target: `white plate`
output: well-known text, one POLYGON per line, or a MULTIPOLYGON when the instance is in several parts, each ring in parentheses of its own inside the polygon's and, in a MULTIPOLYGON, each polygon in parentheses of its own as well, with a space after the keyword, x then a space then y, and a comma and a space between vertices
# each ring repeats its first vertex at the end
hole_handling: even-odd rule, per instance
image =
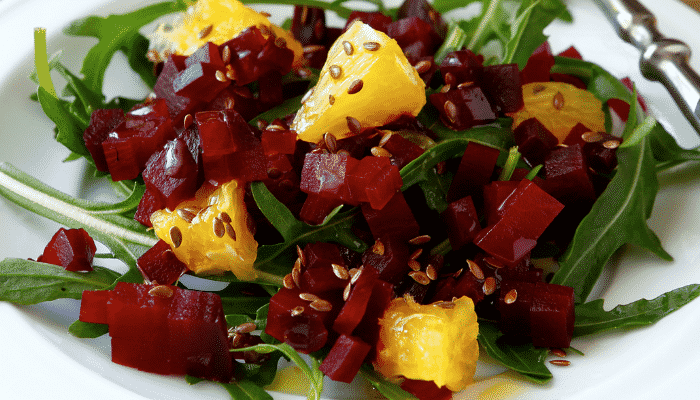
MULTIPOLYGON (((39 306, 20 307, 0 302, 0 398, 15 399, 142 399, 226 399, 229 395, 215 385, 201 384, 190 387, 181 379, 142 373, 110 363, 108 339, 80 340, 66 334, 67 326, 77 317, 78 301, 62 300, 39 306)), ((651 327, 573 340, 572 345, 587 354, 583 357, 569 355, 570 367, 550 367, 555 377, 549 385, 539 386, 500 376, 485 380, 461 394, 459 398, 475 398, 480 395, 495 394, 496 398, 690 398, 696 396, 696 374, 700 369, 700 343, 695 339, 700 329, 700 302, 696 301, 651 327)), ((71 20, 96 11, 104 15, 108 11, 123 12, 141 1, 110 2, 105 0, 0 0, 0 7, 0 121, 0 161, 8 161, 59 189, 74 195, 92 190, 89 183, 81 183, 83 162, 61 163, 69 152, 51 140, 53 125, 27 96, 36 88, 27 78, 32 69, 33 27, 47 27, 49 35, 49 54, 63 48, 65 64, 73 71, 78 73, 82 56, 94 40, 67 38, 59 32, 71 20)), ((700 185, 691 179, 700 173, 700 167, 694 166, 661 178, 662 187, 650 223, 676 261, 667 264, 636 248, 628 247, 613 260, 595 294, 607 298, 607 308, 643 297, 650 298, 683 285, 700 282, 700 253, 695 245, 700 239, 700 185)), ((548 30, 554 51, 560 51, 574 43, 586 59, 601 64, 618 77, 631 76, 653 111, 684 147, 698 146, 700 141, 659 83, 646 82, 638 72, 638 51, 618 39, 591 0, 569 0, 576 22, 572 25, 557 23, 548 30)), ((37 257, 58 226, 0 199, 0 258, 13 257, 37 257)), ((700 39, 693 28, 700 25, 700 16, 677 0, 644 0, 645 4, 657 14, 660 28, 666 35, 684 40, 694 49, 700 49, 700 39)), ((120 73, 110 70, 106 88, 112 96, 124 89, 124 81, 113 78, 120 73)), ((340 390, 334 393, 343 398, 363 398, 367 395, 340 390)), ((126 84, 127 94, 137 95, 138 85, 126 84)), ((700 71, 700 59, 690 61, 700 71)))

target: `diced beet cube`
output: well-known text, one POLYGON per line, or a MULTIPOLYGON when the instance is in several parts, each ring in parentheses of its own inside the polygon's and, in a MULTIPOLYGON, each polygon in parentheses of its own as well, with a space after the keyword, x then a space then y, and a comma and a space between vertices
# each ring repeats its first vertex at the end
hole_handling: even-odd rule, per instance
MULTIPOLYGON (((389 158, 385 157, 366 156, 360 160, 351 170, 347 172, 348 182, 348 186, 350 194, 350 198, 356 203, 369 201, 366 191, 375 178, 382 170, 391 166, 391 162, 389 158)), ((392 192, 396 190, 393 188, 392 192)))
POLYGON ((145 192, 140 201, 134 216, 134 219, 143 225, 149 227, 153 227, 150 218, 151 214, 156 211, 166 207, 165 199, 160 194, 157 190, 146 188, 145 192))
MULTIPOLYGON (((360 338, 365 342, 373 346, 377 343, 379 336, 379 320, 393 298, 393 293, 394 285, 379 279, 375 284, 370 297, 369 302, 372 306, 367 309, 362 319, 353 332, 354 335, 360 338)), ((374 357, 370 353, 369 358, 374 357)))
POLYGON ((442 61, 439 68, 445 81, 445 84, 456 86, 462 83, 477 81, 480 76, 483 69, 482 63, 484 58, 478 55, 469 50, 459 50, 457 51, 449 52, 442 61))
POLYGON ((541 189, 530 180, 522 180, 514 193, 509 196, 503 206, 505 210, 500 220, 493 225, 485 228, 475 238, 474 243, 495 258, 509 265, 514 264, 531 251, 535 246, 539 237, 546 228, 561 211, 564 206, 554 198, 541 189))
POLYGON ((545 174, 546 178, 543 185, 545 191, 564 204, 586 204, 595 201, 596 196, 594 187, 588 172, 588 167, 583 150, 581 145, 577 144, 571 146, 563 147, 552 151, 545 161, 545 174))
POLYGON ((98 171, 108 172, 108 167, 103 150, 102 143, 117 126, 124 121, 124 112, 120 109, 98 109, 93 111, 90 117, 90 123, 83 135, 84 142, 90 153, 98 171))
POLYGON ((187 68, 199 63, 211 64, 218 69, 223 70, 225 66, 221 56, 219 47, 215 44, 211 42, 207 42, 196 50, 185 59, 185 67, 187 68))
POLYGON ((138 177, 141 171, 133 141, 126 139, 111 138, 102 144, 105 157, 112 181, 117 181, 134 179, 138 177))
POLYGON ((530 282, 534 283, 543 281, 543 270, 538 268, 521 269, 515 268, 501 268, 499 272, 503 281, 513 281, 530 282))
POLYGON ((473 273, 467 272, 463 272, 454 283, 449 299, 442 299, 448 301, 456 297, 466 296, 471 298, 475 304, 479 303, 485 296, 483 286, 484 280, 477 278, 473 273))
POLYGON ((334 381, 349 383, 353 380, 362 365, 364 360, 372 347, 357 337, 345 335, 341 335, 336 341, 332 347, 329 353, 319 367, 320 371, 334 381))
POLYGON ((271 108, 280 104, 284 101, 284 96, 282 82, 282 75, 278 72, 273 70, 260 77, 258 81, 258 93, 259 111, 262 112, 266 111, 271 108))
POLYGON ((257 55, 254 66, 256 75, 260 79, 272 72, 277 73, 280 77, 290 72, 294 58, 294 52, 287 47, 285 42, 281 42, 273 36, 270 36, 261 50, 257 55))
POLYGON ((433 31, 442 39, 446 38, 447 32, 447 25, 438 11, 436 11, 432 5, 425 0, 405 0, 397 12, 397 17, 400 18, 417 17, 431 25, 433 31))
POLYGON ((197 108, 201 102, 187 97, 176 94, 173 87, 173 83, 181 71, 184 67, 184 61, 181 70, 176 61, 174 61, 175 56, 170 56, 168 60, 164 63, 163 68, 154 86, 154 92, 159 99, 164 99, 168 108, 169 114, 172 121, 181 121, 187 113, 191 112, 197 108))
POLYGON ((197 63, 189 66, 183 71, 179 73, 172 83, 174 92, 178 95, 201 101, 208 102, 214 99, 214 97, 231 82, 227 79, 217 79, 217 72, 220 74, 224 72, 216 65, 204 63, 197 63))
POLYGON ((143 175, 144 182, 148 188, 159 193, 164 199, 168 208, 175 209, 177 205, 183 201, 193 197, 198 187, 198 167, 191 154, 184 140, 179 138, 166 143, 163 149, 153 155, 146 165, 143 175))
POLYGON ((465 130, 477 125, 493 122, 496 118, 493 108, 480 87, 472 85, 460 87, 451 90, 445 93, 435 93, 430 95, 430 103, 439 110, 441 121, 447 126, 454 130, 465 130))
POLYGON ((111 296, 111 291, 107 290, 89 291, 87 290, 82 292, 79 320, 84 322, 105 324, 109 323, 108 318, 107 303, 111 296))
POLYGON ((362 256, 362 262, 365 267, 370 267, 379 272, 379 278, 394 285, 398 284, 407 274, 410 270, 408 263, 410 256, 410 250, 407 243, 402 239, 395 236, 388 236, 377 239, 383 246, 383 251, 377 251, 372 248, 365 251, 362 256))
POLYGON ((347 173, 352 170, 358 161, 346 154, 328 153, 308 153, 304 159, 304 166, 302 170, 300 189, 306 193, 312 193, 327 197, 339 199, 346 201, 350 198, 347 173))
POLYGON ((519 181, 494 181, 483 187, 484 207, 484 211, 486 215, 486 225, 493 225, 500 219, 505 209, 501 207, 504 202, 518 186, 519 181))
POLYGON ((329 312, 319 311, 309 306, 309 302, 300 298, 301 291, 297 288, 292 289, 282 288, 270 299, 267 321, 265 332, 278 340, 287 343, 298 351, 308 353, 316 351, 324 346, 328 338, 327 326, 330 326, 332 316, 329 312))
POLYGON ((545 41, 544 43, 537 48, 529 58, 525 66, 521 72, 521 83, 524 84, 535 82, 549 82, 550 78, 550 71, 554 63, 554 58, 549 43, 545 41))
POLYGON ((378 210, 383 209, 401 188, 403 183, 400 174, 399 170, 395 165, 391 165, 381 170, 373 179, 366 188, 365 191, 369 204, 373 209, 378 210))
POLYGON ((375 239, 390 236, 394 236, 405 241, 409 240, 419 235, 419 226, 413 214, 404 197, 402 192, 397 192, 385 206, 381 209, 377 210, 366 204, 361 207, 363 215, 365 218, 375 239))
POLYGON ((300 211, 299 219, 311 225, 320 225, 333 209, 343 204, 343 201, 339 199, 325 197, 311 192, 307 197, 300 211))
POLYGON ((471 243, 481 229, 479 218, 473 202, 469 195, 459 200, 449 203, 447 209, 440 215, 447 227, 448 236, 450 244, 453 250, 458 250, 467 244, 471 243))
POLYGON ((558 54, 558 56, 563 57, 571 58, 581 60, 583 59, 581 55, 577 49, 576 49, 573 45, 558 54))
POLYGON ((396 165, 400 169, 424 153, 424 149, 398 134, 392 134, 383 146, 392 156, 392 163, 396 165))
POLYGON ((120 282, 115 287, 108 303, 108 315, 109 333, 112 338, 127 338, 137 341, 146 331, 151 330, 160 334, 167 335, 166 320, 171 299, 151 295, 147 292, 154 287, 150 285, 128 284, 120 282))
POLYGON ((462 157, 457 171, 453 179, 447 195, 447 200, 451 202, 470 195, 478 209, 482 200, 482 190, 483 186, 489 183, 493 174, 500 151, 498 149, 480 144, 476 142, 470 142, 467 147, 462 157))
POLYGON ((537 290, 532 302, 530 311, 531 323, 531 336, 534 346, 556 348, 568 348, 572 339, 574 326, 574 293, 572 287, 536 282, 537 290))
POLYGON ((326 34, 325 12, 322 8, 303 6, 295 6, 290 29, 291 33, 303 46, 314 45, 323 45, 326 34))
POLYGON ((333 330, 340 334, 351 335, 364 316, 374 287, 379 278, 379 272, 370 266, 367 265, 361 270, 360 275, 353 287, 347 300, 343 305, 333 324, 333 330))
POLYGON ((441 43, 442 39, 429 23, 416 16, 412 16, 399 19, 389 24, 387 30, 388 36, 396 40, 399 45, 406 53, 408 59, 422 57, 434 54, 434 52, 441 43), (421 50, 416 51, 412 51, 408 48, 412 46, 421 50))
POLYGON ((447 400, 452 399, 452 391, 445 386, 439 387, 436 385, 434 381, 426 381, 409 379, 405 379, 400 385, 401 389, 412 394, 420 400, 447 400))
POLYGON ((334 272, 331 266, 327 268, 318 268, 308 269, 302 273, 300 280, 300 288, 304 291, 310 293, 322 293, 327 291, 342 290, 347 285, 349 281, 340 279, 334 272))
POLYGON ((333 264, 345 265, 345 262, 340 252, 340 248, 335 243, 319 242, 305 244, 303 251, 306 269, 331 269, 333 264))
POLYGON ((174 368, 170 362, 163 362, 169 359, 169 352, 168 343, 157 337, 151 337, 147 336, 139 339, 119 337, 115 337, 111 338, 111 342, 112 362, 122 365, 134 368, 147 372, 153 372, 166 375, 173 374, 181 374, 182 372, 174 368))
POLYGON ((370 26, 374 29, 382 32, 387 33, 388 29, 388 25, 392 23, 392 18, 380 12, 375 12, 353 11, 349 16, 345 25, 344 30, 347 30, 354 22, 358 20, 370 26))
POLYGON ((229 85, 218 93, 216 97, 203 108, 208 111, 220 111, 229 109, 233 109, 240 114, 243 120, 247 121, 251 120, 260 113, 257 99, 254 98, 252 93, 248 87, 244 86, 239 86, 229 85))
POLYGON ((262 133, 261 142, 266 155, 278 153, 281 154, 294 154, 296 147, 296 133, 290 130, 278 131, 266 130, 262 133))
POLYGON ((543 125, 535 118, 531 118, 522 122, 514 131, 514 138, 520 152, 528 163, 533 167, 540 164, 544 164, 544 160, 551 151, 557 147, 558 139, 543 125))
POLYGON ((53 236, 45 248, 43 254, 39 257, 38 261, 63 267, 66 271, 93 271, 92 264, 96 250, 95 242, 83 228, 71 229, 60 228, 53 236))
POLYGON ((246 123, 236 111, 230 110, 223 110, 221 111, 209 111, 199 112, 195 114, 195 118, 199 131, 202 154, 205 159, 228 155, 243 149, 250 141, 254 140, 254 134, 251 127, 246 123))
POLYGON ((147 283, 166 285, 173 285, 187 270, 187 266, 177 258, 167 242, 159 240, 156 244, 143 254, 137 261, 137 266, 147 283))
POLYGON ((504 64, 500 65, 493 65, 484 67, 481 80, 481 86, 490 103, 502 113, 509 113, 516 112, 522 108, 524 104, 522 93, 522 87, 520 83, 520 72, 517 64, 504 64))
POLYGON ((520 338, 521 341, 530 339, 530 327, 531 323, 530 310, 535 289, 535 285, 527 282, 503 281, 501 283, 498 309, 500 316, 498 323, 499 330, 511 338, 520 338), (505 301, 508 296, 508 302, 505 301), (514 301, 511 300, 515 297, 514 301))

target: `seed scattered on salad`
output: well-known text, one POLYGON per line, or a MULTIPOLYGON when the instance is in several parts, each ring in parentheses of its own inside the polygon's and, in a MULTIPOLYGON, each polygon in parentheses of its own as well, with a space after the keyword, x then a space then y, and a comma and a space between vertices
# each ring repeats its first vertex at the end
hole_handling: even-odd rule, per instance
POLYGON ((188 209, 183 208, 177 210, 177 215, 185 221, 189 223, 191 223, 194 218, 196 217, 196 213, 194 213, 188 209))
POLYGON ((296 245, 296 251, 300 267, 306 265, 306 257, 304 252, 302 248, 298 245, 296 245))
POLYGON ((292 276, 292 273, 288 273, 290 274, 286 274, 283 279, 283 286, 287 289, 292 289, 296 286, 294 280, 292 276))
POLYGON ((420 235, 408 240, 409 245, 410 244, 415 245, 422 245, 427 243, 431 241, 431 236, 429 235, 420 235))
POLYGON ((198 33, 198 37, 201 41, 201 39, 205 39, 212 31, 213 27, 213 25, 208 25, 198 33))
POLYGON ((173 243, 173 246, 176 248, 180 247, 182 243, 182 233, 178 227, 174 226, 170 228, 169 233, 171 239, 173 243))
POLYGON ((553 360, 549 360, 550 364, 558 366, 567 366, 571 365, 571 362, 567 360, 557 359, 553 360))
POLYGON ((382 147, 376 146, 375 146, 370 149, 370 152, 373 156, 378 157, 383 157, 390 158, 393 156, 392 155, 389 151, 382 147))
POLYGON ((549 350, 551 355, 561 358, 563 358, 567 356, 566 350, 565 352, 563 349, 553 348, 549 350))
POLYGON ((364 42, 363 45, 364 48, 369 51, 377 51, 382 46, 377 42, 364 42))
POLYGON ((364 267, 362 266, 358 268, 353 268, 349 270, 349 273, 351 277, 350 284, 355 284, 362 274, 364 267))
POLYGON ((217 70, 215 74, 215 78, 220 82, 227 82, 228 80, 227 76, 226 75, 223 71, 219 70, 217 70))
POLYGON ((212 221, 212 228, 214 233, 217 237, 222 238, 224 237, 226 233, 226 229, 224 224, 222 220, 217 217, 214 217, 212 221))
POLYGON ((426 267, 426 268, 425 272, 427 277, 431 280, 433 281, 438 279, 438 275, 437 270, 434 265, 430 264, 426 267))
POLYGON ((593 143, 601 141, 603 137, 600 133, 596 132, 587 132, 582 134, 582 140, 588 143, 593 143))
POLYGON ((353 54, 354 50, 353 44, 348 41, 343 41, 342 44, 344 50, 346 54, 346 55, 350 56, 353 54))
POLYGON ((313 87, 307 91, 304 95, 301 100, 301 104, 304 104, 310 99, 314 92, 314 88, 313 87))
POLYGON ((564 107, 565 103, 565 99, 563 94, 560 92, 558 92, 554 95, 553 100, 553 106, 556 110, 560 110, 564 107))
POLYGON ((239 334, 243 334, 250 333, 256 330, 257 328, 256 324, 253 322, 247 322, 239 325, 235 327, 234 332, 239 334))
POLYGON ((348 270, 345 266, 334 263, 331 264, 334 273, 339 279, 346 280, 350 279, 350 276, 348 270))
POLYGON ((348 88, 347 93, 352 95, 353 94, 359 93, 362 89, 364 84, 363 80, 359 79, 352 81, 348 88))
POLYGON ((309 305, 309 307, 317 311, 323 312, 327 312, 332 310, 332 304, 329 302, 325 300, 321 299, 317 299, 312 301, 309 305))
POLYGON ((426 273, 422 271, 412 271, 407 274, 413 279, 413 280, 421 285, 425 285, 424 286, 429 284, 431 280, 430 279, 426 273))
POLYGON ((350 295, 352 288, 352 282, 349 282, 344 288, 342 296, 343 300, 343 301, 347 301, 350 295))
POLYGON ((468 259, 467 262, 470 272, 474 275, 474 277, 480 280, 483 280, 485 276, 484 275, 483 271, 479 265, 475 262, 471 260, 468 259))
POLYGON ((236 241, 237 239, 237 237, 235 229, 231 223, 225 223, 225 229, 226 233, 231 240, 236 241))
POLYGON ((496 282, 495 278, 491 277, 487 277, 484 281, 482 288, 483 291, 485 295, 490 295, 494 293, 496 289, 496 282))
POLYGON ((329 68, 329 72, 332 78, 337 79, 341 77, 342 71, 341 67, 337 65, 331 65, 329 68))
POLYGON ((332 94, 329 94, 328 101, 329 99, 329 103, 331 106, 335 104, 336 99, 335 98, 332 94))
POLYGON ((458 111, 456 106, 452 101, 446 100, 443 106, 445 114, 451 123, 455 123, 457 119, 458 113, 458 111))
POLYGON ((418 248, 410 255, 409 259, 412 260, 416 260, 420 257, 423 252, 423 250, 422 248, 418 248))
POLYGON ((414 67, 419 74, 422 74, 429 71, 433 64, 431 61, 427 60, 421 60, 414 67))
POLYGON ((350 116, 346 117, 346 118, 348 129, 355 135, 356 135, 360 133, 362 128, 361 123, 355 118, 350 116))
POLYGON ((326 147, 331 153, 336 153, 338 149, 337 146, 337 141, 334 135, 328 132, 323 135, 323 139, 326 147))
POLYGON ((511 289, 511 290, 507 292, 504 298, 504 302, 507 304, 511 304, 515 302, 517 299, 518 294, 516 289, 511 289))
POLYGON ((155 297, 165 298, 169 298, 173 296, 174 293, 172 288, 170 286, 166 285, 157 285, 159 286, 155 286, 148 291, 148 294, 155 297))
POLYGON ((414 271, 420 271, 421 267, 421 263, 414 259, 412 259, 408 261, 408 265, 411 270, 414 271))
POLYGON ((620 141, 616 140, 608 140, 603 143, 603 146, 608 149, 615 149, 620 146, 620 141))
POLYGON ((299 298, 303 300, 311 302, 320 299, 318 296, 310 293, 309 293, 304 292, 299 294, 299 298))
POLYGON ((384 255, 385 251, 385 247, 382 241, 378 239, 377 239, 373 245, 371 249, 374 254, 381 255, 379 256, 384 255))
POLYGON ((291 310, 291 316, 294 317, 302 314, 305 310, 306 309, 302 306, 298 306, 291 310))

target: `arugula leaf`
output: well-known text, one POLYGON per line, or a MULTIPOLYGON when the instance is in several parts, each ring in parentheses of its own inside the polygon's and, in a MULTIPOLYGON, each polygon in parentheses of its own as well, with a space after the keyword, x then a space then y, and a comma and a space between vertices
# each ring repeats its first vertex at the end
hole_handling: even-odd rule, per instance
POLYGON ((432 4, 434 9, 440 13, 443 14, 453 10, 466 7, 471 4, 480 1, 484 0, 435 0, 432 4))
POLYGON ((382 375, 377 372, 368 364, 364 364, 359 371, 360 375, 364 378, 382 395, 389 400, 417 400, 417 398, 411 394, 403 390, 400 386, 386 380, 382 375))
POLYGON ((480 321, 478 340, 482 347, 486 349, 487 354, 507 367, 519 373, 529 380, 538 383, 543 384, 551 380, 552 374, 545 365, 544 361, 548 353, 548 349, 544 348, 535 348, 532 344, 516 345, 510 345, 499 340, 503 335, 498 329, 495 323, 488 321, 480 321))
MULTIPOLYGON (((651 213, 658 188, 654 158, 647 135, 634 133, 642 137, 639 144, 634 146, 619 148, 617 152, 619 164, 616 174, 606 189, 596 201, 588 215, 581 221, 569 246, 560 260, 560 269, 554 274, 551 283, 574 287, 576 303, 584 302, 594 286, 606 262, 618 248, 627 243, 635 244, 651 251, 666 261, 673 259, 662 247, 658 238, 645 223, 651 213)), ((649 124, 642 124, 638 129, 650 130, 649 124)))
POLYGON ((97 290, 107 288, 121 275, 111 270, 103 267, 95 266, 93 271, 87 272, 77 272, 67 271, 60 266, 22 259, 8 258, 0 262, 0 301, 7 301, 16 304, 27 305, 64 298, 80 299, 84 290, 97 290))
POLYGON ((574 336, 580 336, 593 334, 616 329, 630 328, 649 325, 654 323, 688 303, 700 295, 700 285, 695 284, 682 287, 665 293, 651 300, 641 299, 625 305, 619 305, 609 311, 604 311, 604 299, 599 299, 575 306, 575 317, 574 336))
POLYGON ((241 380, 231 383, 220 383, 220 385, 226 389, 234 400, 271 400, 274 398, 262 388, 253 382, 245 380, 241 380))
POLYGON ((307 397, 310 400, 319 400, 323 389, 323 375, 318 368, 319 364, 319 361, 312 357, 312 366, 309 366, 292 347, 285 343, 279 344, 260 344, 249 347, 230 350, 235 352, 251 350, 261 353, 271 353, 277 351, 279 351, 296 364, 309 379, 310 383, 310 390, 307 397))
POLYGON ((98 44, 91 48, 83 61, 81 72, 85 77, 85 84, 92 90, 101 94, 105 72, 115 53, 120 50, 124 51, 128 58, 132 67, 151 88, 154 84, 155 79, 146 59, 137 60, 145 54, 147 40, 139 32, 140 28, 162 16, 187 9, 188 3, 182 0, 176 0, 159 3, 147 6, 129 13, 111 15, 107 17, 91 16, 75 21, 64 30, 66 34, 76 36, 93 37, 99 40, 98 44), (141 52, 141 56, 136 55, 141 52))

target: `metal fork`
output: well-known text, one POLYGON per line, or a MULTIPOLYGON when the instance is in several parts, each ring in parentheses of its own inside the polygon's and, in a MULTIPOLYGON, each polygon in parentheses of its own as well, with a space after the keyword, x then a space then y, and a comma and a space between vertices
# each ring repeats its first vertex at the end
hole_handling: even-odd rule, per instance
POLYGON ((689 46, 680 40, 664 37, 656 27, 656 18, 649 10, 636 0, 595 0, 615 27, 620 37, 627 42, 633 45, 641 51, 640 67, 642 75, 649 80, 661 82, 669 92, 679 107, 696 131, 700 136, 700 77, 690 66, 688 62, 691 52, 689 46))

